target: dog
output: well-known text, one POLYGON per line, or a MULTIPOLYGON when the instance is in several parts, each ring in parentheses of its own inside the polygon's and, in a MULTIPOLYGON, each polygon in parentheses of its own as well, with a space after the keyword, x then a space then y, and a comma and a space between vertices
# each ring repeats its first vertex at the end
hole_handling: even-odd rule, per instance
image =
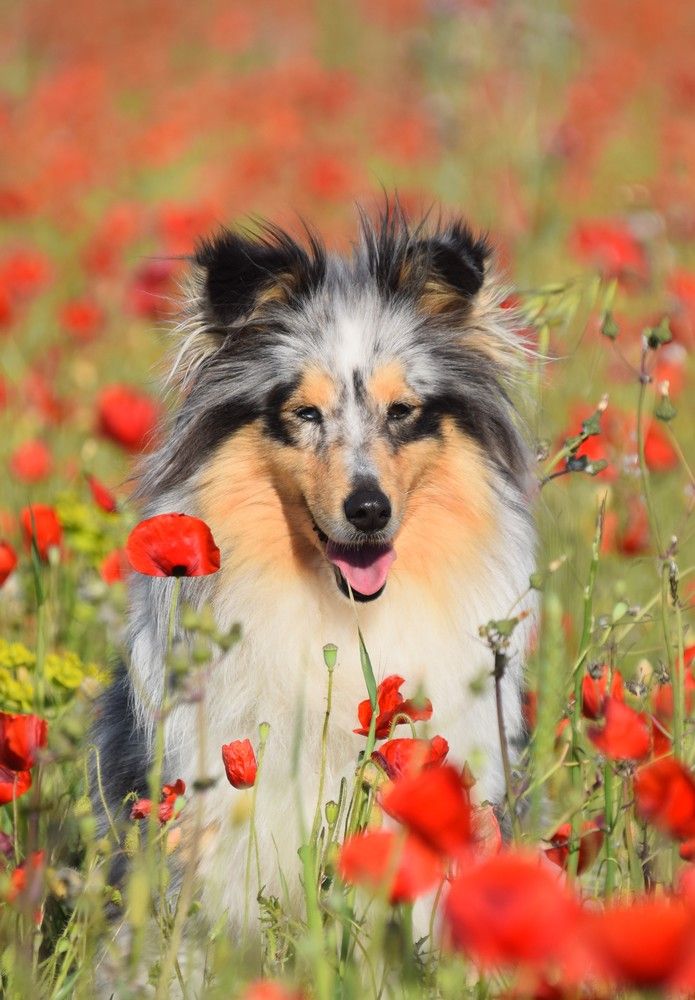
MULTIPOLYGON (((340 779, 352 774, 365 738, 355 735, 357 704, 367 697, 357 636, 358 622, 378 681, 393 673, 404 677, 409 695, 420 689, 433 703, 432 729, 449 740, 449 760, 474 769, 477 799, 500 804, 505 789, 492 676, 493 654, 480 636, 480 625, 532 608, 528 589, 534 561, 532 460, 510 392, 528 361, 515 312, 502 306, 507 290, 495 266, 491 244, 459 219, 409 224, 400 209, 387 206, 374 221, 360 213, 360 236, 350 257, 333 254, 310 229, 300 241, 270 224, 254 235, 226 230, 200 243, 193 258, 173 370, 179 403, 161 447, 146 458, 140 488, 146 516, 173 511, 197 515, 208 524, 221 551, 221 569, 212 576, 183 579, 182 600, 195 607, 210 606, 220 631, 240 625, 240 641, 209 664, 202 699, 179 699, 166 719, 164 779, 205 787, 203 821, 196 844, 197 876, 206 915, 240 926, 259 891, 296 901, 300 888, 299 845, 316 807, 328 676, 321 649, 328 642, 338 647, 325 757, 325 799, 337 797, 340 779), (234 821, 238 792, 225 779, 220 746, 238 738, 255 738, 263 721, 271 727, 256 791, 255 824, 261 879, 247 880, 248 825, 234 821)), ((146 795, 157 704, 161 704, 172 581, 136 575, 132 581, 129 662, 107 694, 96 728, 104 783, 115 810, 130 790, 146 795)), ((524 739, 521 699, 523 666, 533 618, 530 612, 511 636, 501 698, 510 745, 524 739)))

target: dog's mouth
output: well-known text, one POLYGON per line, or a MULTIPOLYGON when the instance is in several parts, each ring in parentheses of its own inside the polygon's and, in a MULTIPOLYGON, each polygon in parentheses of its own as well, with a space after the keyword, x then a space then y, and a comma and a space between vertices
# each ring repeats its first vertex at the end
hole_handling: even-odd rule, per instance
POLYGON ((377 599, 384 591, 390 569, 396 558, 396 553, 392 544, 383 542, 363 542, 357 545, 341 544, 330 539, 314 522, 314 529, 324 549, 325 556, 334 568, 337 586, 345 596, 349 597, 351 591, 356 601, 367 602, 377 599))

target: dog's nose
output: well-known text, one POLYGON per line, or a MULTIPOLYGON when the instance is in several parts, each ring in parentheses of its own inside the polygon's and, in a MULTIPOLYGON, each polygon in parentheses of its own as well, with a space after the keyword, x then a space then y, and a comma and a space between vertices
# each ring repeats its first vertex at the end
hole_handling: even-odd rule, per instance
POLYGON ((373 532, 383 529, 391 518, 391 505, 386 495, 378 489, 361 487, 355 490, 344 502, 344 509, 347 520, 362 532, 373 532))

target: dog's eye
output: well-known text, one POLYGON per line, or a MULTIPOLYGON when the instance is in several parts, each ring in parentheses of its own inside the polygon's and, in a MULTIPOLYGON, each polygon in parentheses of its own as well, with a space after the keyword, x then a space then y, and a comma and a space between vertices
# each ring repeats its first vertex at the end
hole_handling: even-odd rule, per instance
POLYGON ((413 405, 403 402, 397 402, 390 405, 387 412, 387 419, 390 421, 399 421, 403 420, 412 414, 415 408, 413 405))
POLYGON ((322 423, 322 416, 321 412, 317 407, 311 406, 304 406, 295 410, 295 414, 300 420, 313 423, 322 423))

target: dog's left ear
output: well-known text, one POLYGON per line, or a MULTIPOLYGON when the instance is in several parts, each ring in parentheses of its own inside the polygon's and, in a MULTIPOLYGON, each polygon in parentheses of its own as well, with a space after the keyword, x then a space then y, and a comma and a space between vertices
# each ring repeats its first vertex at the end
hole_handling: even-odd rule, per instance
POLYGON ((454 223, 443 233, 415 242, 403 263, 401 281, 406 282, 410 278, 416 277, 413 286, 419 307, 429 313, 438 314, 460 310, 470 305, 482 288, 485 279, 487 262, 491 255, 491 248, 485 237, 476 237, 464 223, 454 223))

